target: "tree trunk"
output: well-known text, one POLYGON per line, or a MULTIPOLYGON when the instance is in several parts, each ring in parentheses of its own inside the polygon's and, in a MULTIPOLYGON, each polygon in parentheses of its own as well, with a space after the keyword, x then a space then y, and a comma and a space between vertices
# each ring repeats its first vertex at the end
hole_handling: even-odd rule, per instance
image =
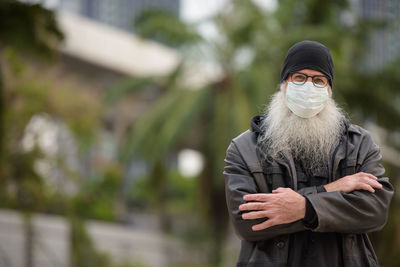
POLYGON ((34 227, 32 221, 32 215, 27 213, 25 214, 24 215, 24 222, 25 242, 24 252, 25 258, 25 267, 34 267, 34 241, 35 237, 34 232, 34 227))
POLYGON ((169 218, 165 210, 165 203, 166 199, 165 192, 165 187, 167 183, 167 175, 165 167, 161 161, 157 161, 154 165, 151 175, 150 180, 151 178, 151 183, 154 187, 155 200, 155 204, 157 209, 160 222, 161 230, 164 232, 169 232, 171 229, 171 223, 169 218))
POLYGON ((224 243, 227 234, 229 219, 226 205, 225 192, 224 187, 213 185, 213 181, 221 177, 213 177, 213 173, 208 164, 206 166, 200 181, 201 187, 201 194, 202 198, 201 200, 203 213, 205 216, 211 232, 212 239, 210 240, 211 244, 211 248, 209 256, 209 261, 215 266, 220 266, 222 259, 222 254, 224 243))
POLYGON ((5 141, 4 143, 5 129, 4 121, 5 115, 5 105, 4 94, 5 96, 4 89, 4 78, 2 70, 3 60, 2 55, 3 51, 1 47, 0 48, 0 177, 5 177, 2 175, 4 171, 3 169, 5 148, 4 147, 5 141))

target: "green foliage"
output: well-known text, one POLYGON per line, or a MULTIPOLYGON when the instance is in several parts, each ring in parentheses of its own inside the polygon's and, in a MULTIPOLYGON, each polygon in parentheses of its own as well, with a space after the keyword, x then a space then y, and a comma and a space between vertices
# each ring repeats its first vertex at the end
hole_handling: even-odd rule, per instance
MULTIPOLYGON (((171 170, 166 173, 165 181, 165 186, 162 188, 164 197, 165 197, 163 209, 169 216, 180 215, 193 216, 198 209, 199 204, 197 200, 196 192, 197 180, 194 176, 189 178, 182 176, 177 170, 171 170)), ((131 195, 129 200, 131 208, 136 209, 152 209, 158 205, 157 192, 153 182, 152 184, 150 177, 138 177, 137 180, 132 187, 131 195)))
POLYGON ((166 206, 166 211, 170 214, 186 214, 191 216, 196 215, 196 210, 198 210, 199 202, 198 204, 196 193, 197 180, 196 177, 192 177, 188 178, 183 176, 177 171, 172 170, 168 173, 166 193, 166 196, 168 200, 166 206))
POLYGON ((107 255, 96 250, 90 237, 88 234, 84 224, 82 221, 72 216, 70 219, 71 233, 70 231, 71 239, 71 265, 75 267, 110 267, 112 263, 110 259, 107 255))
POLYGON ((154 40, 168 45, 174 47, 194 44, 200 41, 201 38, 194 28, 180 21, 178 17, 164 10, 158 9, 150 9, 142 12, 136 17, 133 25, 139 35, 145 38, 154 40))
POLYGON ((146 78, 142 79, 136 78, 126 78, 116 83, 113 87, 109 89, 105 95, 104 100, 109 105, 113 104, 122 97, 139 95, 142 92, 146 90, 152 90, 154 87, 158 87, 153 78, 146 78))
POLYGON ((50 55, 50 53, 60 41, 62 41, 64 37, 57 24, 53 12, 42 7, 42 4, 29 4, 11 0, 5 0, 0 2, 0 17, 2 18, 0 24, 0 46, 10 46, 22 51, 26 51, 42 55, 50 55))
POLYGON ((103 177, 94 177, 85 181, 77 196, 74 197, 72 204, 75 214, 81 218, 94 219, 109 221, 114 221, 116 218, 115 209, 116 201, 118 198, 122 174, 120 166, 106 166, 103 171, 104 175, 103 177))
POLYGON ((144 267, 149 266, 139 261, 138 262, 134 261, 136 262, 129 262, 117 264, 114 264, 114 267, 144 267))
POLYGON ((40 151, 35 150, 29 153, 23 154, 15 153, 9 161, 14 165, 10 170, 10 177, 15 177, 15 179, 3 179, 4 190, 2 197, 4 201, 2 204, 3 207, 11 207, 22 211, 33 212, 43 210, 43 206, 46 201, 47 194, 45 185, 40 176, 38 176, 34 170, 33 163, 39 152, 40 151))
POLYGON ((190 91, 179 89, 167 91, 162 99, 159 99, 152 109, 135 124, 134 132, 132 131, 128 137, 122 151, 122 158, 125 162, 133 156, 141 155, 151 162, 156 162, 162 158, 174 142, 185 133, 185 129, 190 129, 196 121, 199 111, 206 107, 207 96, 208 92, 206 90, 196 91, 190 91))
MULTIPOLYGON (((101 110, 97 101, 80 88, 70 88, 61 84, 56 86, 49 81, 39 79, 22 58, 29 56, 52 56, 57 44, 64 38, 57 25, 53 12, 45 9, 39 4, 28 4, 17 1, 6 1, 0 1, 0 143, 0 206, 4 208, 11 208, 23 211, 27 218, 25 225, 25 231, 28 241, 25 259, 32 264, 33 258, 32 227, 30 215, 36 212, 47 212, 70 216, 71 266, 78 267, 124 267, 145 266, 138 263, 113 263, 105 253, 98 252, 85 228, 84 223, 79 217, 115 220, 114 205, 118 193, 121 174, 119 166, 107 166, 103 171, 104 177, 95 181, 91 180, 85 185, 78 195, 72 198, 52 189, 44 178, 39 175, 34 164, 45 156, 38 147, 28 152, 21 149, 21 143, 25 128, 32 117, 37 114, 46 114, 53 119, 65 121, 80 142, 81 147, 87 147, 94 138, 97 127, 100 120, 101 110)), ((63 163, 59 162, 58 168, 64 170, 63 163)), ((69 173, 71 179, 76 178, 73 174, 69 173)))
POLYGON ((95 131, 98 127, 102 110, 98 101, 89 94, 79 88, 72 88, 66 85, 59 85, 55 86, 53 82, 43 79, 37 80, 36 74, 31 71, 22 60, 22 56, 13 49, 9 48, 4 51, 4 66, 9 67, 5 72, 7 84, 4 89, 4 97, 7 104, 8 108, 5 112, 5 122, 10 128, 8 130, 11 136, 20 138, 24 128, 34 114, 50 114, 53 118, 61 120, 66 123, 73 132, 82 146, 89 145, 84 143, 94 139, 95 131))

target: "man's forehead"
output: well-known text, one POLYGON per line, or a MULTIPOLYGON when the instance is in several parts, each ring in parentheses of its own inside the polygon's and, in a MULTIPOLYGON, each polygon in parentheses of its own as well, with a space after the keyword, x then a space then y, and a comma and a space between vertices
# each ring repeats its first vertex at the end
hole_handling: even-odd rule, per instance
POLYGON ((300 69, 302 70, 298 70, 295 72, 300 72, 310 76, 319 75, 321 75, 326 76, 321 72, 316 70, 310 69, 300 69))

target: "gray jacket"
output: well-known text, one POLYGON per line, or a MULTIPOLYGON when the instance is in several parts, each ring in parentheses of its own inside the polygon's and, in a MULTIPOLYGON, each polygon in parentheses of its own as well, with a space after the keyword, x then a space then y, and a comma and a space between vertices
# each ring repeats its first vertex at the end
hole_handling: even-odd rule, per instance
POLYGON ((258 193, 269 193, 274 189, 283 185, 291 188, 309 199, 318 217, 318 226, 312 231, 319 232, 336 232, 342 234, 342 251, 344 266, 354 267, 379 266, 377 259, 367 235, 368 232, 379 231, 386 223, 389 206, 393 193, 393 188, 388 178, 384 176, 385 171, 381 163, 381 157, 378 146, 373 142, 369 132, 358 126, 349 123, 346 133, 331 153, 331 160, 329 168, 329 182, 354 173, 363 172, 370 173, 379 178, 383 188, 372 193, 360 189, 349 193, 338 192, 325 192, 317 193, 316 187, 307 187, 297 191, 297 177, 293 161, 289 155, 284 162, 274 162, 269 166, 262 168, 251 153, 256 151, 256 136, 253 131, 248 130, 232 140, 226 152, 224 173, 227 205, 235 231, 242 240, 242 244, 237 266, 287 266, 289 234, 301 231, 308 230, 301 221, 274 226, 261 231, 252 231, 252 225, 260 223, 264 219, 252 220, 243 220, 237 206, 244 203, 243 196, 247 194, 258 193), (290 184, 285 184, 287 174, 290 178, 290 184), (260 181, 260 174, 262 174, 264 181, 260 181))

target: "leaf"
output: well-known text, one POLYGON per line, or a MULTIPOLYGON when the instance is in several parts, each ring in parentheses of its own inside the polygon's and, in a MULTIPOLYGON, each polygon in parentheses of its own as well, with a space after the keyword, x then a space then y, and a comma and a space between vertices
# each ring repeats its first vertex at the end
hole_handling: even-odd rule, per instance
POLYGON ((134 155, 146 158, 151 161, 155 161, 164 156, 172 147, 179 137, 186 132, 185 127, 189 127, 193 123, 195 123, 195 119, 201 109, 204 105, 205 90, 192 91, 172 90, 154 104, 153 108, 144 116, 137 121, 129 136, 127 143, 124 146, 123 159, 127 160, 134 155))
POLYGON ((201 36, 197 32, 194 28, 180 20, 178 16, 164 10, 156 9, 148 9, 139 14, 135 19, 134 24, 134 29, 139 36, 159 42, 172 47, 180 47, 186 45, 192 45, 202 40, 201 36))
POLYGON ((104 97, 105 102, 109 105, 113 104, 117 101, 123 97, 130 96, 134 96, 137 94, 149 89, 154 88, 160 87, 156 79, 152 77, 147 77, 145 78, 127 78, 119 81, 110 88, 107 91, 104 97))
POLYGON ((53 12, 44 8, 41 4, 34 4, 22 3, 18 1, 0 1, 0 16, 1 20, 0 25, 0 39, 2 43, 13 47, 23 51, 27 51, 39 54, 47 55, 54 49, 54 45, 59 43, 64 39, 64 35, 59 28, 53 12))

